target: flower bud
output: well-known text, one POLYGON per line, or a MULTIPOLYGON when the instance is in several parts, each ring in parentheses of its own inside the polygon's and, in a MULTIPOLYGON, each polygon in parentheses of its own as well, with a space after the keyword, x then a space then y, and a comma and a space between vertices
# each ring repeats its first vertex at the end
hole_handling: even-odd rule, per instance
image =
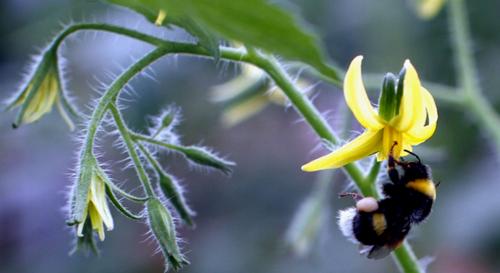
POLYGON ((227 161, 219 157, 202 147, 192 146, 186 147, 179 147, 179 151, 185 155, 187 159, 196 164, 217 169, 227 175, 228 175, 232 172, 231 167, 236 164, 233 162, 227 161))
POLYGON ((21 107, 12 127, 16 128, 22 124, 26 124, 34 122, 38 120, 43 116, 51 111, 52 107, 56 102, 59 112, 72 131, 74 129, 74 125, 65 109, 69 110, 72 114, 77 115, 75 110, 71 106, 63 94, 59 75, 57 59, 56 48, 49 48, 41 57, 40 61, 34 66, 34 71, 23 86, 20 91, 11 101, 7 107, 8 111, 14 108, 21 107))
POLYGON ((159 181, 159 185, 162 192, 165 197, 172 205, 177 211, 179 215, 184 222, 190 226, 194 225, 192 218, 194 212, 190 210, 182 194, 182 191, 178 184, 175 181, 173 177, 166 173, 162 171, 158 171, 159 181))
POLYGON ((181 113, 180 109, 174 106, 169 106, 166 110, 162 111, 161 115, 151 118, 154 125, 150 130, 150 135, 151 133, 152 138, 158 138, 166 140, 170 142, 177 142, 177 136, 173 131, 174 127, 178 124, 181 117, 181 113))
POLYGON ((189 264, 189 263, 180 252, 177 242, 175 227, 172 216, 159 200, 152 198, 147 201, 147 208, 149 224, 153 234, 159 245, 166 260, 166 267, 165 271, 167 271, 170 265, 175 270, 179 269, 184 265, 189 264))

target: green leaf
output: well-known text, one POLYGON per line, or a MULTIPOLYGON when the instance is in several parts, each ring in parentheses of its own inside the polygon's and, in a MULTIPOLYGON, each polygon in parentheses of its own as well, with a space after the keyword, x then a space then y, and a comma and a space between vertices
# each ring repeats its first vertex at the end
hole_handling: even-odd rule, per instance
MULTIPOLYGON (((186 30, 189 33, 198 39, 199 45, 203 47, 217 60, 220 56, 219 47, 219 38, 192 18, 183 13, 170 14, 167 10, 167 15, 165 19, 162 23, 162 26, 169 27, 175 25, 186 30)), ((105 0, 113 4, 125 7, 131 9, 147 18, 150 22, 155 23, 159 13, 162 8, 162 1, 154 0, 105 0)))
POLYGON ((206 48, 210 48, 210 41, 207 29, 216 33, 230 41, 240 42, 248 46, 258 48, 291 60, 296 60, 310 65, 328 78, 336 80, 340 79, 336 70, 325 61, 324 52, 318 41, 317 36, 297 20, 297 18, 280 7, 265 0, 126 0, 107 0, 128 7, 145 14, 142 9, 154 11, 149 16, 150 21, 154 21, 157 15, 157 11, 162 10, 166 11, 166 18, 173 24, 178 24, 200 39, 200 43, 206 48), (134 6, 126 5, 132 2, 134 6), (139 5, 140 9, 135 7, 139 5))
MULTIPOLYGON (((338 78, 336 71, 326 63, 324 53, 318 42, 317 36, 305 27, 292 15, 276 5, 272 4, 265 0, 183 0, 184 6, 188 5, 189 13, 225 38, 243 43, 248 46, 259 48, 292 60, 297 60, 308 64, 329 77, 338 78)), ((162 2, 179 4, 180 0, 168 0, 162 2)))

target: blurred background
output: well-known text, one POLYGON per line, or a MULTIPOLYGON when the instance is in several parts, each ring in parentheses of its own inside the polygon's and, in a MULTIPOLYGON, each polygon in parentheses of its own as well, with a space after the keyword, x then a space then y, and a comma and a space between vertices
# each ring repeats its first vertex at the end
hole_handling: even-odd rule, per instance
MULTIPOLYGON (((148 127, 147 117, 156 114, 164 107, 175 103, 183 109, 183 121, 178 129, 185 144, 202 144, 212 147, 238 164, 232 176, 192 169, 177 155, 164 155, 162 161, 187 189, 187 199, 197 213, 195 229, 180 228, 179 233, 184 240, 183 249, 192 264, 181 271, 202 273, 270 272, 398 272, 391 258, 373 261, 359 255, 357 247, 341 236, 335 223, 337 210, 353 205, 352 200, 340 200, 335 195, 350 186, 341 172, 332 175, 323 213, 324 217, 307 255, 297 256, 286 242, 286 233, 297 210, 313 189, 319 174, 301 172, 299 166, 326 152, 312 131, 291 108, 270 106, 254 117, 229 128, 221 123, 222 108, 209 100, 210 88, 238 75, 238 66, 193 57, 175 56, 163 59, 153 66, 152 78, 140 76, 131 83, 134 92, 128 92, 122 102, 129 107, 125 114, 131 127, 143 131, 148 127)), ((74 133, 70 133, 58 114, 54 111, 37 123, 12 130, 13 111, 0 116, 0 272, 104 272, 163 272, 163 262, 143 223, 132 223, 114 211, 115 230, 107 232, 100 257, 68 254, 72 247, 73 233, 65 225, 64 208, 79 145, 74 133)), ((454 109, 437 101, 440 113, 438 130, 434 137, 416 150, 433 169, 435 180, 441 181, 433 213, 427 222, 413 230, 409 238, 418 257, 435 257, 428 272, 500 272, 500 199, 496 193, 500 192, 498 160, 487 134, 477 127, 466 109, 454 109)), ((411 59, 423 80, 452 85, 456 82, 445 9, 432 21, 423 21, 417 18, 409 1, 295 0, 278 2, 301 16, 320 36, 330 57, 344 69, 355 55, 365 54, 364 71, 383 73, 389 71, 398 72, 406 58, 411 59)), ((152 26, 141 17, 129 11, 96 1, 30 0, 2 0, 0 4, 0 98, 5 99, 16 91, 30 62, 30 56, 37 53, 63 25, 73 21, 95 21, 119 24, 171 39, 194 41, 180 30, 165 31, 152 26)), ((64 57, 67 88, 80 108, 89 111, 85 106, 102 91, 101 85, 110 83, 114 76, 152 48, 142 43, 107 33, 83 32, 68 39, 61 52, 64 57)), ((480 74, 480 82, 489 100, 499 106, 500 37, 497 15, 500 5, 497 1, 468 1, 474 47, 480 74)), ((309 77, 316 104, 335 128, 342 128, 344 105, 341 90, 309 77)), ((123 155, 111 146, 113 138, 100 140, 104 160, 113 166, 113 179, 140 193, 134 173, 124 169, 123 155)), ((354 122, 348 135, 351 139, 361 128, 354 122)))

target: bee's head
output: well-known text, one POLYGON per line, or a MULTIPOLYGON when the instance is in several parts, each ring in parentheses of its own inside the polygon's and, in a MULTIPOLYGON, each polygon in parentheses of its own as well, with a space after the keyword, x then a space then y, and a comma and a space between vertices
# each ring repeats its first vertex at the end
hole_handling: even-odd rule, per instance
POLYGON ((431 169, 426 165, 422 163, 420 159, 416 154, 409 152, 409 153, 414 156, 419 160, 417 161, 404 162, 401 166, 403 168, 405 176, 412 179, 427 179, 431 177, 431 169))

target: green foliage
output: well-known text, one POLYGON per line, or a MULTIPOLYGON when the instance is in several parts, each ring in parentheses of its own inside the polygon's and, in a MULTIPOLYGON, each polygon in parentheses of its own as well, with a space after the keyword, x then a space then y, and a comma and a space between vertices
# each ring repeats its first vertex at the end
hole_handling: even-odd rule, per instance
POLYGON ((264 0, 247 0, 243 1, 227 0, 136 0, 107 0, 113 3, 131 8, 147 17, 150 21, 154 21, 159 10, 165 10, 167 15, 166 19, 167 23, 179 25, 200 39, 200 43, 206 48, 210 48, 203 37, 212 37, 201 28, 189 29, 195 26, 205 26, 212 31, 231 41, 240 42, 248 46, 262 49, 289 59, 307 63, 328 77, 334 79, 339 79, 336 71, 326 63, 324 53, 318 41, 317 36, 305 27, 293 15, 279 7, 264 0), (188 18, 191 23, 186 23, 188 18))
MULTIPOLYGON (((213 56, 218 59, 220 54, 219 49, 219 40, 217 36, 212 33, 205 27, 193 18, 188 16, 187 14, 167 14, 166 19, 161 24, 162 26, 167 27, 174 25, 184 29, 189 33, 198 39, 199 45, 203 47, 213 56)), ((111 3, 131 9, 147 18, 150 22, 155 23, 161 9, 161 5, 152 3, 154 1, 134 0, 105 0, 111 3)))

